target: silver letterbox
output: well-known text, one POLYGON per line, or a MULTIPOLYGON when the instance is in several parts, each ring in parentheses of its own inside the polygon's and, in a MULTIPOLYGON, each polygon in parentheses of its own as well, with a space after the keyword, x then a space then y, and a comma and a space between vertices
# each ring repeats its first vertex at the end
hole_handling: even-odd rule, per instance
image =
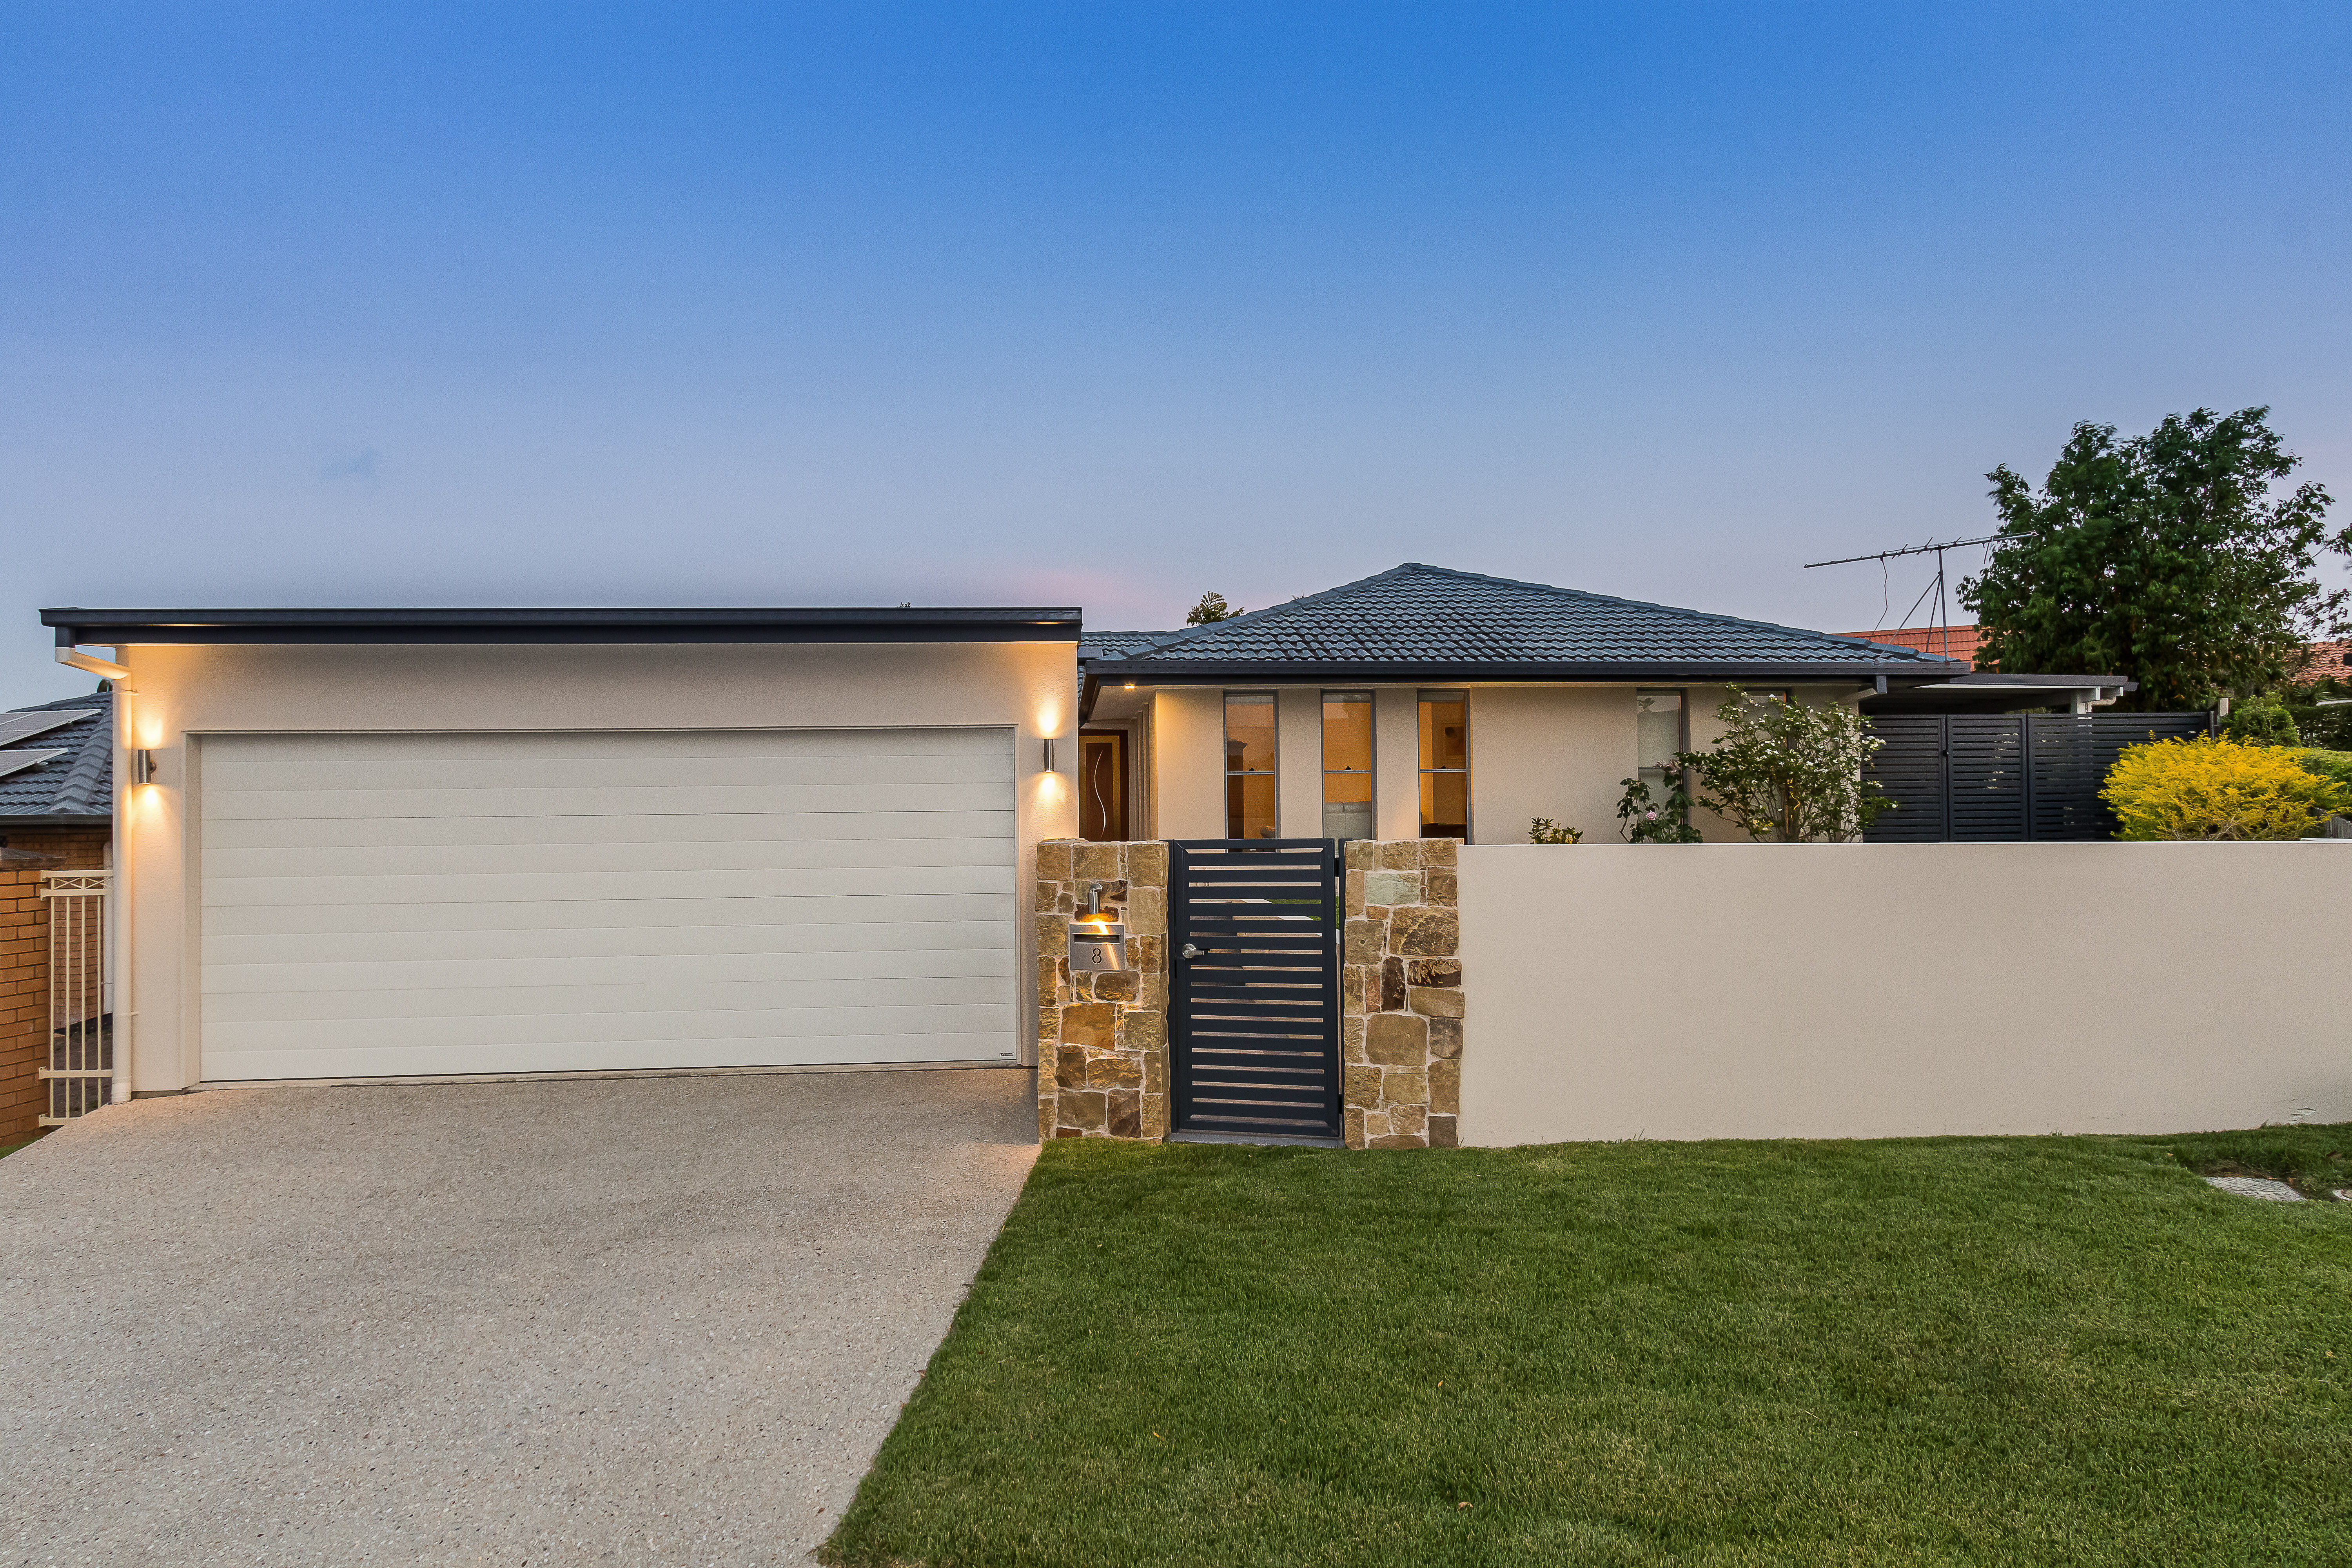
POLYGON ((1102 883, 1091 885, 1087 910, 1068 925, 1068 963, 1071 973, 1116 973, 1128 969, 1125 926, 1101 909, 1102 883))

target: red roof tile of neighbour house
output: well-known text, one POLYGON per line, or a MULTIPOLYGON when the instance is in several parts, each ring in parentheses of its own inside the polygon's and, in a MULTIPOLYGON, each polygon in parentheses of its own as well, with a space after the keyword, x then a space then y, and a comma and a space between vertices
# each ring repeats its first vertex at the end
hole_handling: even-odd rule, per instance
POLYGON ((1973 625, 1923 626, 1885 630, 1851 632, 1842 635, 1884 645, 1899 646, 1935 655, 1973 662, 1979 638, 1978 626, 1973 625))
POLYGON ((2299 682, 2332 678, 2339 681, 2352 681, 2352 641, 2337 641, 2305 644, 2306 661, 2303 668, 2290 673, 2290 679, 2299 682))
MULTIPOLYGON (((1900 646, 1938 655, 1973 661, 1979 640, 1979 627, 1971 624, 1942 626, 1922 626, 1886 630, 1852 632, 1843 635, 1885 645, 1900 646)), ((2288 679, 2300 682, 2332 677, 2338 680, 2352 681, 2352 640, 2304 644, 2307 662, 2299 671, 2291 671, 2288 679)))

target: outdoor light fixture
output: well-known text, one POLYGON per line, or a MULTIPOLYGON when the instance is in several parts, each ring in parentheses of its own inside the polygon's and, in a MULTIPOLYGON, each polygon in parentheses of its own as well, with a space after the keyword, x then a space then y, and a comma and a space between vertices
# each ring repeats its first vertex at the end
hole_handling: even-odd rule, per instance
POLYGON ((1043 771, 1049 773, 1057 773, 1055 739, 1048 737, 1043 741, 1043 771))
POLYGON ((1101 908, 1103 883, 1094 882, 1090 887, 1087 910, 1068 925, 1068 963, 1071 973, 1118 973, 1127 969, 1126 933, 1124 925, 1101 908))

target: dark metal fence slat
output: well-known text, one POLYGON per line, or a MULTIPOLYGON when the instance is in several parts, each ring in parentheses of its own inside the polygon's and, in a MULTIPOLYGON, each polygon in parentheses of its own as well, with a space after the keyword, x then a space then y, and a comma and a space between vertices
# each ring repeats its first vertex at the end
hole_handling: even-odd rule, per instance
POLYGON ((1338 961, 1339 846, 1330 840, 1208 840, 1171 842, 1170 903, 1171 1063, 1174 1131, 1337 1139, 1340 1133, 1340 1000, 1338 961))

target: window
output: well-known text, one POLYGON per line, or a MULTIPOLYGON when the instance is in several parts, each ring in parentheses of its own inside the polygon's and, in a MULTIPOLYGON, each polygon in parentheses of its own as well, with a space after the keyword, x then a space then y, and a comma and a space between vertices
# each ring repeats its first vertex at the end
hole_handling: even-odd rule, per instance
POLYGON ((1373 780, 1373 694, 1367 691, 1324 691, 1322 698, 1323 837, 1365 840, 1375 837, 1373 780))
POLYGON ((1679 690, 1637 690, 1637 777, 1650 787, 1652 802, 1663 805, 1674 770, 1664 765, 1665 758, 1688 750, 1687 708, 1685 693, 1679 690))
POLYGON ((1468 779, 1467 692, 1423 690, 1419 694, 1419 722, 1421 837, 1468 838, 1470 825, 1468 779))
POLYGON ((1228 692, 1225 697, 1225 735, 1228 838, 1275 838, 1277 835, 1276 694, 1269 692, 1228 692))

